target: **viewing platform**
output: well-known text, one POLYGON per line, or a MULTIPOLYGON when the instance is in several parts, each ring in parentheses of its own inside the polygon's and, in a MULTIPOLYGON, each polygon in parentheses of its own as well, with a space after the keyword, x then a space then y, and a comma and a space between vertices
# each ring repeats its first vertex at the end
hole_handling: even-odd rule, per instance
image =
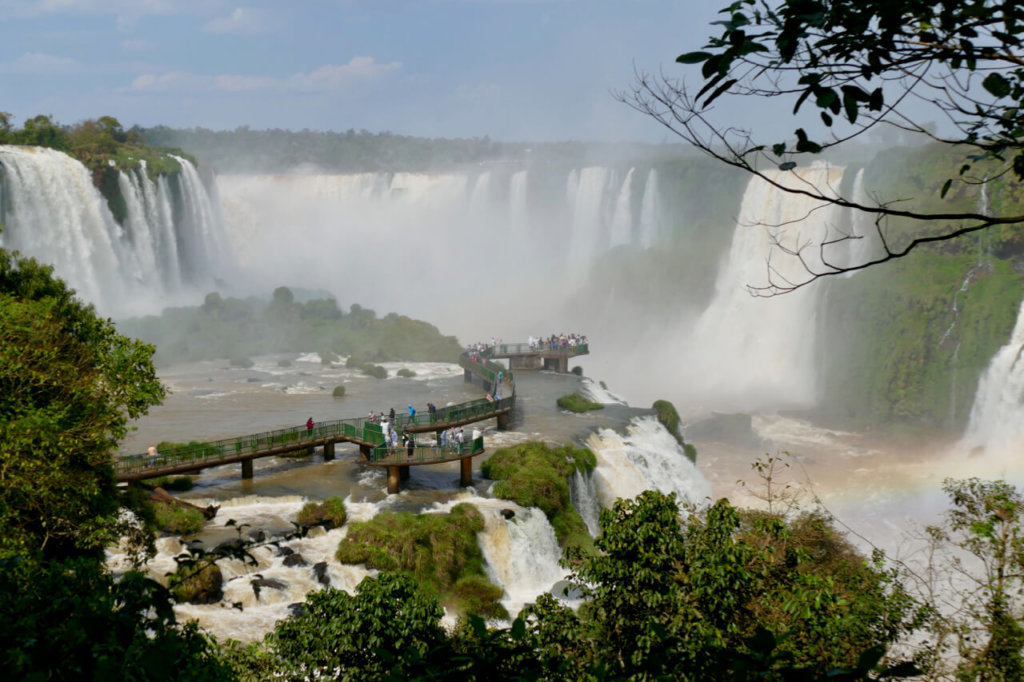
POLYGON ((554 345, 542 342, 537 344, 519 343, 506 344, 500 343, 491 347, 488 357, 495 359, 508 359, 510 370, 547 370, 567 373, 569 369, 569 360, 574 357, 589 354, 588 344, 562 345, 554 345))

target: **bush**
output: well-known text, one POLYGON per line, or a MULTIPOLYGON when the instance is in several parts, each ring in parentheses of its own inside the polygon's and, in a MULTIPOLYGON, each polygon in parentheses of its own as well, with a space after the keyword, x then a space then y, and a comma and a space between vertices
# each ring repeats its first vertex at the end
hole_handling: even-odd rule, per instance
POLYGON ((333 397, 344 397, 345 393, 346 393, 346 389, 344 385, 336 385, 333 390, 333 397))
POLYGON ((153 502, 154 517, 157 527, 164 532, 176 535, 191 535, 201 531, 205 523, 205 518, 198 510, 157 502, 153 502))
POLYGON ((577 376, 583 376, 583 370, 581 366, 577 365, 578 366, 574 366, 571 370, 571 373, 577 376))
POLYGON ((559 397, 556 402, 560 408, 568 410, 575 413, 581 413, 592 410, 603 409, 603 404, 592 401, 577 392, 565 396, 559 397))
POLYGON ((340 358, 337 354, 330 350, 324 349, 319 352, 320 357, 322 365, 329 365, 340 360, 340 358))
POLYGON ((347 519, 347 511, 343 499, 339 497, 330 497, 319 503, 311 501, 306 503, 299 512, 296 522, 301 526, 315 526, 319 525, 329 528, 337 528, 342 526, 347 519))
POLYGON ((368 363, 360 367, 360 369, 363 373, 378 379, 386 379, 388 375, 387 369, 382 366, 368 363))
POLYGON ((412 370, 405 368, 401 368, 396 372, 396 376, 404 378, 412 378, 416 376, 416 372, 412 370))

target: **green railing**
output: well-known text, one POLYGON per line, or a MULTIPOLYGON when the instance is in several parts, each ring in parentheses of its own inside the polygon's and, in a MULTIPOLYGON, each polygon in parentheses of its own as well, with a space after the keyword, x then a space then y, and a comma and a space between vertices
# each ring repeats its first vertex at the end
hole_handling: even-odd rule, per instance
POLYGON ((374 463, 393 461, 397 463, 408 462, 423 462, 447 460, 458 458, 483 451, 483 436, 479 436, 475 439, 468 440, 460 444, 446 444, 442 446, 439 438, 432 440, 428 443, 416 442, 413 448, 413 453, 410 457, 408 446, 400 443, 396 446, 380 445, 374 447, 371 451, 369 459, 374 463))

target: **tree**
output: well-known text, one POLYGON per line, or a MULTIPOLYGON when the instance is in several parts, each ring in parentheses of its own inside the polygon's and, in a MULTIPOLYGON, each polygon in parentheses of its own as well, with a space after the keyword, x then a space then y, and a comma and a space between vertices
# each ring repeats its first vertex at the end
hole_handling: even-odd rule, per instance
POLYGON ((127 432, 127 419, 139 417, 166 395, 152 364, 153 346, 119 335, 110 321, 98 317, 91 306, 80 303, 62 281, 53 277, 52 268, 0 248, 0 482, 0 522, 6 531, 0 537, 0 558, 14 556, 60 559, 83 555, 101 556, 103 548, 133 528, 120 513, 122 500, 114 483, 112 452, 127 432))
POLYGON ((835 187, 814 186, 801 180, 795 169, 803 157, 819 155, 885 125, 926 141, 950 146, 958 167, 942 186, 939 197, 945 198, 954 184, 980 185, 999 179, 1017 183, 1024 178, 1024 5, 977 0, 737 0, 720 11, 722 31, 701 49, 678 56, 677 63, 701 66, 699 90, 678 79, 639 73, 632 92, 618 94, 621 100, 654 119, 708 155, 759 177, 783 191, 872 214, 881 254, 852 265, 835 256, 831 248, 857 236, 837 232, 810 242, 774 244, 784 255, 795 258, 806 272, 799 281, 770 268, 767 285, 747 287, 755 294, 768 295, 790 291, 823 277, 861 269, 904 256, 925 244, 950 240, 972 232, 1024 221, 1024 215, 1002 215, 952 209, 930 212, 897 204, 898 197, 867 202, 834 193, 835 187), (754 140, 752 132, 716 125, 713 105, 727 97, 782 98, 794 101, 793 116, 808 108, 817 110, 820 127, 798 126, 793 139, 767 143, 754 140), (945 222, 939 230, 902 232, 889 228, 889 218, 945 222), (918 113, 923 101, 928 114, 941 116, 949 133, 940 133, 918 113))
POLYGON ((1024 587, 1024 496, 1013 486, 1003 481, 986 481, 973 478, 961 481, 947 479, 942 485, 953 506, 946 514, 946 524, 928 528, 928 533, 940 550, 927 568, 943 576, 940 580, 952 594, 944 595, 940 603, 934 604, 935 617, 933 641, 939 661, 949 647, 955 648, 958 662, 956 672, 958 679, 1017 680, 1024 678, 1024 608, 1019 600, 1024 587))
POLYGON ((445 645, 447 637, 440 623, 443 612, 436 600, 422 591, 413 579, 396 573, 385 572, 362 580, 354 595, 331 588, 310 594, 305 602, 303 613, 280 622, 267 639, 270 650, 282 664, 279 672, 289 679, 311 679, 328 671, 335 679, 441 679, 445 666, 444 657, 431 661, 429 655, 445 645), (426 673, 433 669, 437 676, 426 673))

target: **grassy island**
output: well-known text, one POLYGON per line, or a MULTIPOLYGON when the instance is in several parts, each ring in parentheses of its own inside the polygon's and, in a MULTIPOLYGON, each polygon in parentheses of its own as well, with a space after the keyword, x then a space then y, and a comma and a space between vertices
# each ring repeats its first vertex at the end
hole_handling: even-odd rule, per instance
POLYGON ((556 402, 559 407, 575 413, 581 413, 604 408, 603 404, 592 401, 577 392, 575 392, 558 398, 556 402))
POLYGON ((508 614, 498 601, 503 594, 503 589, 488 582, 484 567, 484 559, 476 535, 484 529, 484 520, 478 509, 471 504, 463 503, 454 506, 449 514, 418 514, 384 511, 369 521, 351 523, 348 534, 339 545, 335 558, 344 563, 363 563, 374 569, 397 572, 411 577, 428 593, 452 610, 463 614, 470 613, 490 618, 507 618, 508 614))

